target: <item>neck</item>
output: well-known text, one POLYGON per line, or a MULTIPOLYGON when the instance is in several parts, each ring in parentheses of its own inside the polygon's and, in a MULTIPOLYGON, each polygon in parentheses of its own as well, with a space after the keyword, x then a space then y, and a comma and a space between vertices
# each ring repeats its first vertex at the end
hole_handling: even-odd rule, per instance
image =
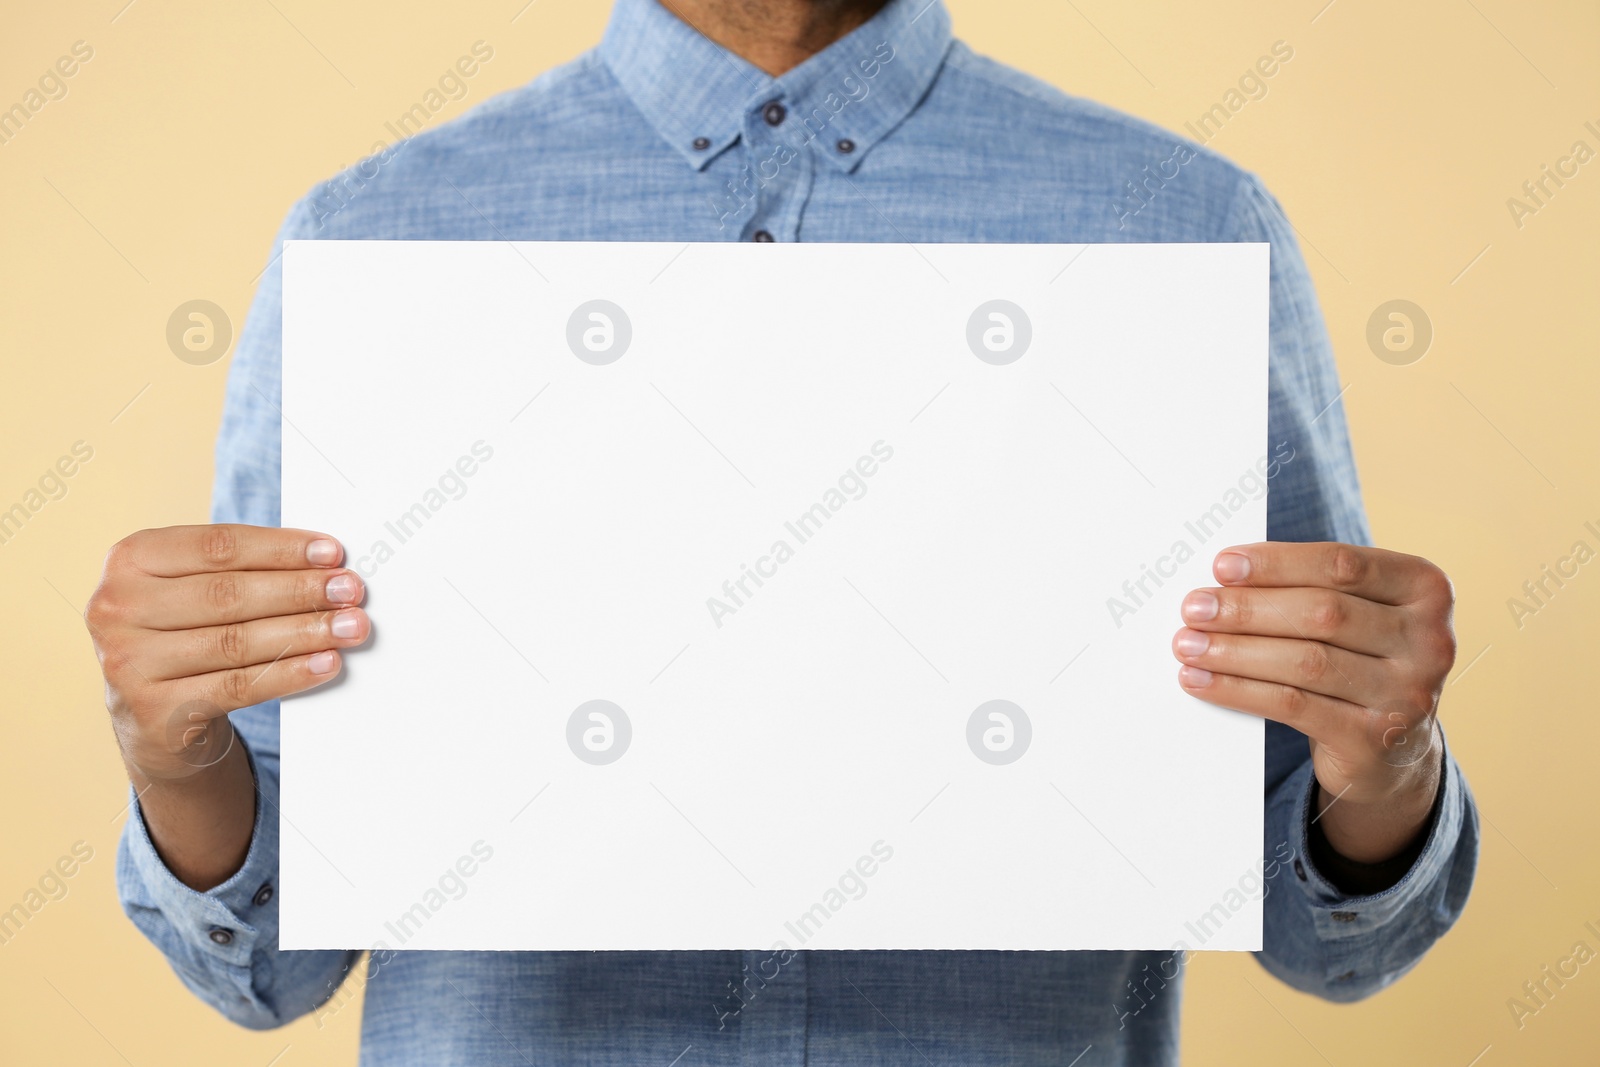
POLYGON ((659 0, 665 8, 718 45, 738 55, 775 78, 798 65, 869 20, 887 0, 659 0))

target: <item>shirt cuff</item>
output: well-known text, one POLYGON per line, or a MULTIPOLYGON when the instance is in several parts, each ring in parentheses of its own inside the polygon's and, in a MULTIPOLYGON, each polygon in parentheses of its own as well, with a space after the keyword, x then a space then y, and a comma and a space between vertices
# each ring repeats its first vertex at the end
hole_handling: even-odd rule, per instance
MULTIPOLYGON (((152 843, 136 793, 132 794, 122 860, 142 891, 124 894, 127 902, 159 911, 177 937, 188 946, 190 957, 243 969, 240 978, 248 988, 252 954, 263 937, 275 944, 277 928, 278 819, 266 816, 277 809, 277 783, 273 775, 261 775, 243 737, 235 731, 236 743, 244 746, 256 787, 254 824, 247 854, 242 867, 225 882, 202 893, 180 882, 167 867, 152 843)), ((246 987, 239 992, 249 995, 253 992, 246 987)))
POLYGON ((1430 827, 1419 854, 1398 881, 1380 892, 1354 896, 1337 887, 1312 861, 1308 843, 1318 783, 1310 760, 1297 769, 1280 795, 1299 808, 1291 823, 1296 835, 1293 868, 1300 888, 1310 903, 1317 938, 1327 942, 1352 940, 1376 933, 1433 889, 1451 860, 1466 816, 1466 792, 1461 773, 1446 747, 1442 755, 1442 777, 1430 827))

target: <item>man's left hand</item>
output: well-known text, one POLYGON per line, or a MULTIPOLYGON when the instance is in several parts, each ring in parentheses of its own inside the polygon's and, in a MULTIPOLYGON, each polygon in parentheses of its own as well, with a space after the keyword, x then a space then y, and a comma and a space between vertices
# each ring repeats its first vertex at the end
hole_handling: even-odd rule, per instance
POLYGON ((1173 639, 1182 689, 1209 703, 1282 722, 1307 735, 1320 792, 1323 834, 1338 853, 1359 863, 1378 863, 1404 851, 1427 820, 1441 779, 1443 748, 1436 715, 1441 690, 1455 659, 1452 584, 1440 568, 1419 557, 1350 544, 1266 542, 1224 549, 1212 568, 1221 588, 1192 590, 1181 604, 1185 626, 1173 639))

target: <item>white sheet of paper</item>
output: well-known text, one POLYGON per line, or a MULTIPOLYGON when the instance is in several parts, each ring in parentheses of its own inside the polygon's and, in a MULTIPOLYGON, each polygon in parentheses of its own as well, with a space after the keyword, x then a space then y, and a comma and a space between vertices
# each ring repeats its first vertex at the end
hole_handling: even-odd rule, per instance
POLYGON ((1210 579, 1215 551, 1266 536, 1268 245, 1232 244, 1088 246, 393 242, 291 242, 284 247, 282 523, 338 535, 367 583, 375 636, 335 684, 282 704, 281 943, 284 948, 495 949, 1255 949, 1261 947, 1263 723, 1185 696, 1170 649, 1182 595, 1210 579))

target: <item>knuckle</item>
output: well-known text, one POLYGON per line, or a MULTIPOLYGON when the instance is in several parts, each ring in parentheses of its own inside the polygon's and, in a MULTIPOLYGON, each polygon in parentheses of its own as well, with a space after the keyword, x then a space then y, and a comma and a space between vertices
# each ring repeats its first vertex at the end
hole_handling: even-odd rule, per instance
POLYGON ((233 564, 238 556, 238 540, 234 529, 227 525, 218 524, 207 527, 201 538, 201 550, 204 560, 209 564, 216 566, 233 564))
POLYGON ((125 749, 129 742, 138 740, 160 726, 164 705, 157 693, 150 689, 130 686, 110 686, 107 692, 107 709, 112 718, 113 729, 125 749))
POLYGON ((1428 627, 1417 641, 1422 660, 1440 673, 1447 673, 1455 662, 1458 652, 1458 644, 1453 628, 1447 624, 1428 627))
POLYGON ((219 687, 222 695, 229 704, 235 707, 243 707, 251 703, 249 698, 252 688, 251 680, 246 670, 242 668, 235 668, 222 673, 219 682, 219 687))
POLYGON ((1328 560, 1328 575, 1331 585, 1336 588, 1350 588, 1358 584, 1366 577, 1367 563, 1362 553, 1352 546, 1340 544, 1333 547, 1328 560))
POLYGON ((1296 670, 1296 676, 1307 682, 1313 683, 1320 682, 1326 674, 1330 665, 1329 655, 1321 646, 1314 643, 1307 643, 1299 654, 1296 670))
POLYGON ((1248 629, 1253 622, 1257 613, 1256 603, 1251 596, 1224 591, 1220 599, 1222 606, 1219 614, 1228 622, 1239 629, 1248 629))
POLYGON ((247 628, 239 623, 230 623, 221 627, 215 632, 216 652, 224 662, 237 666, 249 663, 248 633, 247 628))
POLYGON ((1404 691, 1401 698, 1405 707, 1412 712, 1419 718, 1427 715, 1435 707, 1436 693, 1431 689, 1419 685, 1408 688, 1404 691))
POLYGON ((1338 632, 1348 618, 1344 600, 1335 594, 1316 596, 1309 610, 1307 620, 1312 631, 1322 636, 1330 636, 1338 632))
POLYGON ((108 694, 108 708, 125 713, 135 726, 144 727, 159 714, 160 703, 152 699, 152 694, 132 686, 116 685, 114 694, 108 694))
POLYGON ((237 608, 243 597, 243 591, 237 578, 230 574, 222 574, 209 579, 207 583, 206 596, 208 604, 218 613, 228 613, 237 608))
POLYGON ((1446 612, 1452 609, 1455 601, 1454 586, 1448 575, 1436 565, 1427 562, 1421 573, 1420 582, 1423 593, 1428 599, 1441 604, 1446 612))
POLYGON ((1309 698, 1305 692, 1297 687, 1289 685, 1280 685, 1278 689, 1275 700, 1276 709, 1284 717, 1290 719, 1297 718, 1303 715, 1306 710, 1309 698))
POLYGON ((145 531, 139 531, 125 537, 114 544, 108 550, 105 558, 104 567, 107 572, 122 570, 131 566, 132 560, 137 550, 136 546, 143 538, 145 531))
POLYGON ((84 618, 91 632, 118 624, 125 618, 126 607, 121 598, 104 584, 91 597, 85 607, 84 618))
POLYGON ((108 643, 96 647, 103 675, 108 683, 117 688, 126 688, 131 684, 142 680, 133 655, 127 649, 125 645, 108 643))
POLYGON ((1420 669, 1447 673, 1456 660, 1459 648, 1451 611, 1447 606, 1438 610, 1428 605, 1414 605, 1398 615, 1394 633, 1403 648, 1407 649, 1406 660, 1420 669))

